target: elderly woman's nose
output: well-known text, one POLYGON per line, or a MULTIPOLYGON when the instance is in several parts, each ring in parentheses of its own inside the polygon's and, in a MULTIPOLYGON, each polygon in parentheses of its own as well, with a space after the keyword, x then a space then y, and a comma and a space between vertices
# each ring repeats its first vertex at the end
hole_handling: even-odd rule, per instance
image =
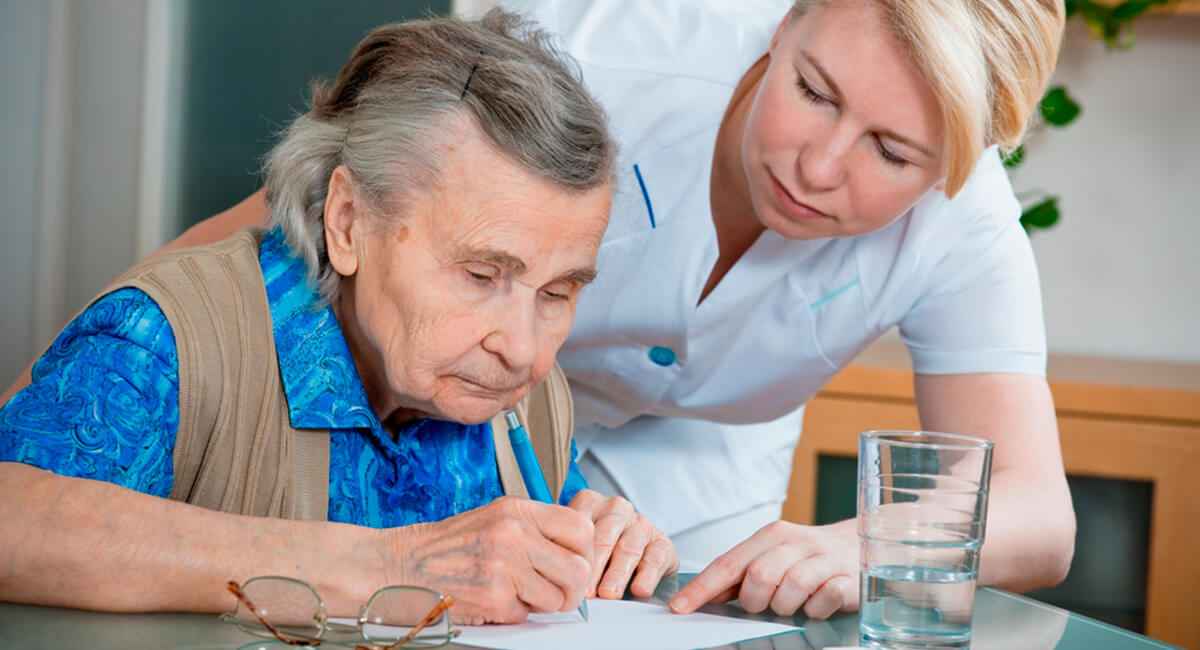
POLYGON ((498 320, 494 329, 483 341, 484 349, 500 357, 505 366, 511 370, 526 370, 533 365, 537 355, 537 330, 534 309, 522 307, 507 310, 498 320))

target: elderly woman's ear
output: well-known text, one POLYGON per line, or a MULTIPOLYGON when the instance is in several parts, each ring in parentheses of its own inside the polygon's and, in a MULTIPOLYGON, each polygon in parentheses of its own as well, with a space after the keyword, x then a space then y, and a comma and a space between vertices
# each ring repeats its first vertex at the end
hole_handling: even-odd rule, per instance
POLYGON ((338 274, 344 277, 351 277, 358 271, 360 246, 364 243, 358 240, 365 234, 365 220, 368 215, 366 207, 360 200, 355 190, 354 181, 348 169, 343 165, 338 165, 332 173, 330 179, 324 207, 324 234, 327 255, 331 264, 338 274))

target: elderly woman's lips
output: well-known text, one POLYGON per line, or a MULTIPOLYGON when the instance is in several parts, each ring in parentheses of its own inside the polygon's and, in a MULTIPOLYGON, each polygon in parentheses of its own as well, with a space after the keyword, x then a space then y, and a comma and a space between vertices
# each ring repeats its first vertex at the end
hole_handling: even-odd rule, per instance
POLYGON ((455 375, 459 380, 472 386, 491 393, 508 393, 520 389, 527 382, 519 382, 515 383, 507 382, 494 382, 483 379, 478 379, 467 376, 459 375, 455 375))

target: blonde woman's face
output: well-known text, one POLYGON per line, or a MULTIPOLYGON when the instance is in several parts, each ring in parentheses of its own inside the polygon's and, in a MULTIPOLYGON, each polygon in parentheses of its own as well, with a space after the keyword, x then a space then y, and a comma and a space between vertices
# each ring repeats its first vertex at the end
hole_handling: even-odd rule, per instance
POLYGON ((902 47, 885 25, 875 2, 840 2, 814 9, 798 19, 785 18, 772 39, 767 68, 752 101, 746 121, 741 156, 753 209, 761 224, 787 238, 806 239, 856 235, 880 229, 895 220, 945 177, 941 117, 935 96, 902 47))

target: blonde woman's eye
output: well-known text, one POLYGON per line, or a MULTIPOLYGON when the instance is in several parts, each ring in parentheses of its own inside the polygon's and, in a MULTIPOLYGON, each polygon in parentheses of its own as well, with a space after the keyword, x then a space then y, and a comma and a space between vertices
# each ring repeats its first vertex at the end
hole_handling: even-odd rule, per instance
POLYGON ((814 104, 826 104, 831 103, 827 98, 814 91, 804 78, 803 76, 799 76, 797 83, 798 86, 802 91, 807 100, 814 104))
POLYGON ((877 141, 877 148, 882 159, 889 164, 902 168, 910 164, 908 161, 896 155, 887 148, 882 141, 877 141))

